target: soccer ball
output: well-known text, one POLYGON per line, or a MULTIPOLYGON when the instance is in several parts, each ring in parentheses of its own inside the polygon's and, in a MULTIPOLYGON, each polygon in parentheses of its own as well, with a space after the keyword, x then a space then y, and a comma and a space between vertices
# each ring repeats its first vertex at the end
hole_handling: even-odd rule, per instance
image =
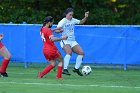
POLYGON ((89 66, 83 66, 82 71, 83 75, 89 75, 92 71, 91 67, 89 66))

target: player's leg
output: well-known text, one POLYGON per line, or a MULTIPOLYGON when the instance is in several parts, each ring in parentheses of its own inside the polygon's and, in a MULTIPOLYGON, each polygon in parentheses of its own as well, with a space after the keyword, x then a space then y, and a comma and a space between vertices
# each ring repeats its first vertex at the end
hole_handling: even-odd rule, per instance
POLYGON ((63 50, 64 50, 66 54, 64 58, 64 67, 63 74, 70 75, 71 75, 68 70, 68 67, 70 60, 72 52, 70 45, 66 44, 65 46, 64 44, 63 50))
POLYGON ((55 66, 56 63, 55 60, 50 60, 49 62, 50 64, 45 67, 42 71, 38 73, 38 78, 43 78, 43 76, 50 72, 55 66))
POLYGON ((60 44, 66 54, 64 58, 64 64, 63 69, 64 67, 63 74, 70 75, 71 75, 68 71, 68 67, 70 60, 72 52, 71 46, 70 45, 68 41, 64 41, 64 40, 60 42, 60 44))
POLYGON ((58 62, 58 68, 56 77, 60 79, 63 79, 62 76, 63 62, 63 60, 62 56, 59 56, 58 60, 57 58, 58 62))
POLYGON ((8 77, 8 74, 6 72, 7 67, 9 63, 11 56, 10 52, 8 50, 4 45, 0 50, 0 55, 4 58, 1 65, 0 70, 1 76, 4 77, 8 77))
POLYGON ((75 67, 73 71, 76 72, 77 72, 78 75, 83 76, 79 70, 80 67, 84 56, 84 53, 82 49, 78 43, 77 46, 76 44, 73 48, 72 46, 72 51, 76 53, 77 54, 78 54, 76 61, 75 67))

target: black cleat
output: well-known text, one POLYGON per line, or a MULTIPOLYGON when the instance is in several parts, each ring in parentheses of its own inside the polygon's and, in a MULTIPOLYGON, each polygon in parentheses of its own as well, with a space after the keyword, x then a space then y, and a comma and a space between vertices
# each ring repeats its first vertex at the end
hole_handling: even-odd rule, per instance
POLYGON ((83 74, 78 70, 80 69, 75 69, 74 67, 73 72, 74 72, 78 74, 79 76, 83 76, 83 74))
POLYGON ((3 77, 8 77, 8 75, 5 71, 5 73, 0 73, 0 76, 3 77))
POLYGON ((62 73, 62 74, 71 75, 68 71, 67 69, 64 69, 62 73))

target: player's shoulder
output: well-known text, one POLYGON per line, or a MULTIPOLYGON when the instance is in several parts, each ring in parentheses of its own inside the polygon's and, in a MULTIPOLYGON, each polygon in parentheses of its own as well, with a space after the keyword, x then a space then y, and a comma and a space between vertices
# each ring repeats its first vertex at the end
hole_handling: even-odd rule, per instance
POLYGON ((75 24, 79 24, 80 22, 81 21, 75 18, 72 18, 71 22, 73 22, 75 24))
POLYGON ((75 20, 77 18, 72 18, 72 20, 75 20))
POLYGON ((72 21, 77 21, 79 19, 73 18, 72 17, 72 21))
POLYGON ((42 29, 45 30, 52 30, 49 28, 44 26, 42 29))
POLYGON ((60 20, 59 23, 64 23, 66 20, 66 18, 64 18, 60 20))
POLYGON ((51 29, 46 27, 43 27, 41 31, 42 32, 44 33, 51 32, 51 29))
POLYGON ((62 18, 64 19, 61 19, 58 23, 57 27, 62 26, 63 28, 63 25, 67 22, 66 18, 62 18))

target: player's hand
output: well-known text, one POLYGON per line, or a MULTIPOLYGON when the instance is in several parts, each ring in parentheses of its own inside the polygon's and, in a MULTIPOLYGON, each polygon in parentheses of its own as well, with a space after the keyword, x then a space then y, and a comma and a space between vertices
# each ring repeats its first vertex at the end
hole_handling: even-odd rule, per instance
POLYGON ((56 29, 60 32, 61 32, 65 31, 61 28, 63 27, 58 27, 58 29, 56 29))
POLYGON ((68 36, 65 36, 61 39, 66 40, 67 40, 68 36))
POLYGON ((2 40, 3 36, 3 34, 0 34, 0 40, 2 40))
POLYGON ((62 29, 60 30, 59 31, 59 32, 63 32, 65 30, 62 29))
POLYGON ((63 31, 62 27, 58 27, 52 30, 54 33, 54 31, 60 33, 58 32, 63 32, 63 31))
POLYGON ((57 27, 56 30, 61 30, 63 28, 61 27, 57 27))
POLYGON ((89 15, 89 11, 85 12, 85 14, 86 19, 89 15))

